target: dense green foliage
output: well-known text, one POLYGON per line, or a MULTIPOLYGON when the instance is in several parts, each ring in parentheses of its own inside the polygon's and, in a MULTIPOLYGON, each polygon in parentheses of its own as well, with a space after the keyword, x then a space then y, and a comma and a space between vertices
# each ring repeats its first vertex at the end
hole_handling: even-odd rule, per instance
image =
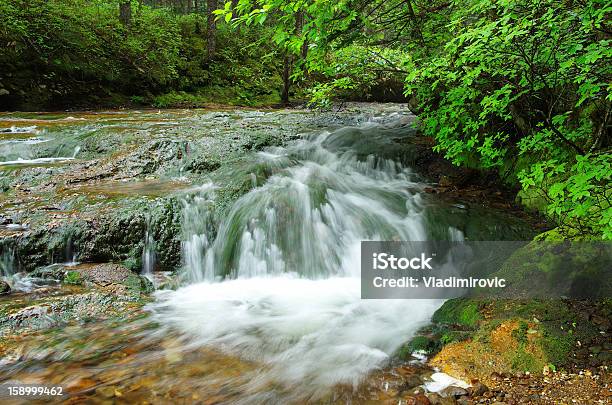
POLYGON ((270 59, 275 55, 261 35, 265 28, 243 31, 240 36, 221 25, 217 34, 218 51, 212 61, 208 58, 205 16, 196 13, 178 14, 167 8, 154 8, 134 2, 131 22, 127 26, 120 21, 117 2, 108 0, 32 0, 10 0, 0 2, 0 42, 3 50, 0 57, 0 108, 11 109, 63 106, 113 104, 131 99, 136 102, 152 102, 160 107, 179 104, 185 102, 191 104, 240 100, 247 104, 261 96, 268 98, 279 90, 278 70, 270 59), (238 91, 224 93, 219 97, 218 88, 231 88, 237 86, 238 91), (180 91, 195 93, 188 96, 180 91))
POLYGON ((485 169, 496 169, 508 183, 523 185, 524 195, 540 200, 547 214, 561 225, 560 236, 612 238, 612 162, 610 129, 612 60, 610 20, 612 5, 604 0, 567 1, 541 0, 482 0, 425 2, 410 0, 364 2, 356 1, 299 1, 269 0, 264 3, 241 0, 234 11, 227 2, 223 13, 226 20, 241 24, 263 23, 270 16, 275 17, 275 40, 278 45, 302 57, 301 65, 294 75, 315 78, 322 82, 314 86, 312 101, 325 106, 330 97, 369 82, 377 69, 391 75, 402 74, 405 79, 405 90, 421 120, 421 131, 436 140, 435 148, 456 164, 485 169), (309 53, 302 52, 306 43, 309 53), (306 23, 298 23, 307 15, 306 23))
POLYGON ((496 167, 513 181, 518 177, 524 188, 536 187, 548 202, 547 213, 583 234, 600 234, 612 240, 612 217, 610 179, 612 173, 609 131, 609 119, 611 108, 610 86, 612 49, 609 37, 601 30, 603 18, 610 9, 595 1, 581 5, 577 3, 550 1, 486 1, 475 1, 472 7, 458 8, 450 15, 452 34, 440 53, 429 58, 426 64, 416 64, 407 79, 407 89, 415 94, 420 103, 423 131, 437 139, 437 148, 456 163, 488 168, 496 167))

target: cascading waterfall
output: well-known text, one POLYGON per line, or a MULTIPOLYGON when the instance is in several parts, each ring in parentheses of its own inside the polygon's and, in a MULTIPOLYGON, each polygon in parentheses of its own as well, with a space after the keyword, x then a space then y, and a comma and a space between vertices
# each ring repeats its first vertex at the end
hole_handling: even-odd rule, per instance
POLYGON ((15 253, 14 248, 5 248, 1 250, 0 257, 0 275, 3 278, 9 278, 16 272, 15 265, 15 253))
POLYGON ((65 242, 64 265, 69 266, 74 266, 79 264, 77 260, 78 256, 75 247, 72 235, 69 235, 65 242))
POLYGON ((362 240, 425 240, 426 236, 421 205, 420 184, 414 180, 411 171, 392 160, 377 158, 371 154, 361 161, 353 150, 334 152, 327 148, 345 133, 334 134, 327 133, 295 143, 286 148, 277 148, 257 155, 253 165, 273 174, 261 187, 255 188, 236 202, 220 225, 214 241, 210 243, 211 213, 215 197, 214 185, 203 186, 200 192, 185 203, 184 216, 190 232, 186 235, 185 252, 187 268, 195 281, 236 278, 293 273, 312 279, 334 276, 359 276, 359 269, 346 262, 347 257, 352 257, 362 240))
POLYGON ((145 231, 144 244, 142 256, 142 274, 148 277, 151 277, 155 268, 156 262, 156 245, 153 232, 151 228, 152 226, 151 222, 152 220, 150 215, 147 215, 145 221, 145 231))
POLYGON ((182 200, 183 204, 183 223, 182 225, 184 234, 183 249, 183 261, 185 264, 185 272, 188 279, 192 282, 204 281, 204 273, 202 270, 205 260, 206 253, 209 249, 209 237, 211 236, 214 225, 212 211, 214 207, 215 193, 215 186, 210 182, 199 187, 195 190, 193 195, 188 195, 182 200))
POLYGON ((31 291, 34 287, 31 279, 19 272, 19 267, 17 261, 17 257, 15 247, 11 245, 0 245, 0 280, 8 283, 12 290, 19 291, 31 291))
POLYGON ((371 153, 378 149, 371 144, 381 139, 381 150, 390 137, 409 134, 411 129, 370 123, 358 128, 348 128, 306 137, 283 148, 271 148, 254 156, 253 173, 266 173, 265 178, 249 173, 247 181, 261 184, 239 198, 216 225, 212 215, 216 197, 215 185, 211 183, 185 198, 183 216, 185 233, 183 246, 186 271, 193 283, 176 291, 159 292, 157 303, 151 307, 160 322, 188 333, 193 344, 212 346, 263 364, 263 369, 250 383, 253 389, 252 401, 266 401, 257 389, 273 381, 283 383, 297 398, 322 396, 336 383, 357 384, 368 371, 381 366, 398 347, 427 322, 441 302, 437 300, 360 300, 360 241, 365 240, 426 240, 427 236, 420 182, 410 170, 397 162, 360 150, 360 144, 371 153))

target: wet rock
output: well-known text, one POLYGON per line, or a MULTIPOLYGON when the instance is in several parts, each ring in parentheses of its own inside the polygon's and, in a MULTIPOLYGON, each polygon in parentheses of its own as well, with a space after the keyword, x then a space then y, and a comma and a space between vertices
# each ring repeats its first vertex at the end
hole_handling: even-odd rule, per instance
POLYGON ((164 271, 171 271, 175 269, 180 265, 181 259, 181 240, 182 208, 181 203, 176 199, 167 199, 161 204, 157 205, 150 215, 152 215, 151 226, 154 240, 159 247, 156 252, 159 270, 164 271))
POLYGON ((278 138, 267 132, 262 133, 260 132, 256 132, 251 134, 251 138, 245 145, 246 148, 252 150, 256 150, 258 151, 270 146, 278 146, 282 144, 282 140, 278 138))
POLYGON ((423 384, 423 381, 421 377, 417 375, 410 375, 405 377, 405 381, 403 386, 402 387, 403 390, 409 390, 419 386, 423 384))
POLYGON ((178 141, 166 139, 160 139, 151 141, 132 155, 124 162, 118 163, 126 166, 126 171, 134 175, 142 175, 154 173, 176 160, 181 160, 185 146, 184 141, 178 141))
POLYGON ((468 389, 470 395, 473 396, 481 396, 488 391, 489 391, 489 388, 485 385, 479 382, 478 382, 468 389))
POLYGON ((102 286, 108 285, 114 283, 124 283, 133 273, 125 267, 121 265, 113 263, 105 263, 103 264, 84 265, 75 268, 75 271, 79 272, 86 281, 89 281, 102 286))
POLYGON ((24 308, 15 313, 7 315, 7 320, 10 322, 16 322, 18 323, 29 319, 40 318, 49 314, 52 312, 52 307, 46 303, 45 305, 41 305, 31 306, 24 308))
POLYGON ((53 262, 58 263, 73 261, 72 254, 78 254, 77 261, 92 262, 126 261, 132 271, 140 271, 147 215, 151 216, 151 231, 157 244, 160 248, 157 254, 159 270, 172 271, 180 264, 181 256, 180 231, 181 223, 181 204, 174 198, 167 198, 160 201, 153 202, 145 199, 123 200, 120 208, 99 212, 80 211, 67 218, 37 223, 32 230, 13 236, 13 243, 16 247, 16 257, 29 259, 23 262, 23 269, 29 272, 53 262))
POLYGON ((455 405, 457 402, 454 397, 443 397, 435 393, 428 393, 426 395, 431 405, 455 405))
POLYGON ((431 403, 427 396, 423 394, 418 394, 416 395, 403 398, 405 402, 403 402, 409 404, 414 405, 430 405, 431 403))
POLYGON ((4 281, 0 281, 0 295, 6 295, 10 293, 11 292, 11 288, 9 284, 8 283, 4 281))
MULTIPOLYGON (((83 293, 83 287, 70 287, 64 290, 68 295, 37 297, 38 304, 19 309, 8 309, 8 315, 0 318, 0 336, 36 330, 41 330, 74 321, 82 322, 92 319, 104 319, 111 316, 117 316, 125 314, 129 307, 139 299, 133 294, 118 294, 113 291, 96 291, 83 293)), ((123 291, 130 291, 124 287, 123 291)))
POLYGON ((221 165, 220 161, 213 160, 206 157, 199 157, 189 162, 184 166, 184 170, 194 173, 198 173, 199 174, 204 173, 208 173, 217 170, 221 165))
POLYGON ((33 277, 40 278, 48 280, 62 280, 65 276, 66 270, 63 265, 50 265, 48 266, 40 267, 31 272, 30 275, 33 277))
POLYGON ((449 386, 441 391, 440 392, 439 394, 443 397, 447 398, 448 397, 459 397, 464 396, 468 394, 467 390, 466 390, 462 388, 453 386, 449 386))
MULTIPOLYGON (((112 290, 116 294, 134 294, 149 293, 153 291, 152 283, 144 277, 134 273, 124 266, 116 263, 103 263, 101 264, 83 264, 76 266, 67 267, 67 271, 66 275, 78 274, 79 279, 97 286, 112 290)), ((65 276, 64 281, 67 281, 65 276)), ((73 279, 77 277, 72 276, 73 279)))

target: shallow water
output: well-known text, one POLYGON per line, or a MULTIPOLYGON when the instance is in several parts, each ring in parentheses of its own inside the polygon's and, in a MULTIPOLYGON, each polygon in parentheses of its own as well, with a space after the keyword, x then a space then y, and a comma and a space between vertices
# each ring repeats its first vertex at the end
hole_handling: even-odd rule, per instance
POLYGON ((187 189, 190 185, 180 179, 153 179, 149 180, 121 181, 113 181, 101 182, 91 185, 78 185, 67 188, 67 191, 76 191, 91 195, 99 195, 109 197, 134 196, 145 196, 158 197, 167 195, 172 192, 187 189))
MULTIPOLYGON (((423 192, 425 181, 411 170, 397 145, 415 135, 404 116, 397 113, 344 128, 330 123, 328 130, 304 129, 304 133, 283 147, 269 147, 214 172, 196 188, 173 187, 180 174, 168 183, 153 181, 81 185, 87 193, 116 195, 179 193, 183 206, 182 240, 185 285, 175 291, 158 291, 142 312, 137 310, 120 321, 99 322, 38 333, 24 339, 19 353, 4 357, 0 380, 63 384, 75 399, 102 402, 106 397, 125 404, 144 400, 162 403, 192 402, 205 399, 213 403, 285 403, 350 398, 370 372, 385 367, 395 351, 429 320, 441 300, 361 300, 359 280, 360 240, 519 239, 530 232, 524 224, 504 214, 443 202, 423 192), (215 211, 220 189, 235 180, 251 189, 235 201, 222 216, 215 211), (344 394, 336 396, 342 386, 344 394)), ((36 122, 41 128, 46 121, 59 126, 40 136, 56 131, 74 140, 73 146, 87 137, 87 131, 118 131, 127 138, 132 130, 165 131, 179 121, 203 126, 212 132, 233 117, 228 114, 195 117, 187 111, 84 115, 43 117, 11 116, 8 121, 36 122)), ((246 132, 250 122, 278 125, 279 115, 250 112, 240 118, 246 132)), ((189 144, 199 136, 197 130, 187 137, 189 144)))

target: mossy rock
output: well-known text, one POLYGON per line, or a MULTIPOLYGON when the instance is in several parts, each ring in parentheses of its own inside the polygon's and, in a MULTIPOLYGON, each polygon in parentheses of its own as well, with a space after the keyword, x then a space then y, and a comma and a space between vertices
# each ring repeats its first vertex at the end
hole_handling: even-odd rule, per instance
POLYGON ((541 373, 544 367, 569 368, 576 364, 576 351, 579 347, 578 340, 584 346, 597 341, 600 337, 598 328, 588 317, 595 310, 600 318, 605 318, 610 305, 606 302, 590 302, 558 299, 536 300, 476 300, 458 299, 448 301, 435 315, 436 321, 445 323, 436 324, 433 328, 441 349, 431 361, 433 365, 460 378, 479 378, 485 382, 492 372, 505 373, 526 372, 541 373), (452 329, 447 325, 454 325, 465 328, 450 334, 445 334, 452 329), (478 309, 478 318, 473 314, 474 308, 478 309))
POLYGON ((434 354, 440 351, 444 346, 453 342, 460 342, 471 338, 482 318, 479 309, 486 303, 476 300, 461 298, 457 298, 446 301, 433 315, 432 320, 434 324, 420 330, 418 334, 400 348, 396 353, 396 357, 402 360, 408 360, 414 352, 420 352, 430 355, 434 354))
POLYGON ((65 276, 65 269, 63 265, 57 264, 46 266, 37 268, 30 273, 30 276, 50 280, 63 280, 65 276))
POLYGON ((438 347, 438 342, 433 338, 428 336, 418 335, 413 338, 407 343, 403 345, 398 351, 396 355, 399 359, 404 360, 409 360, 414 352, 421 352, 426 354, 430 354, 434 352, 438 347))
POLYGON ((612 295, 612 281, 609 276, 610 258, 609 245, 604 242, 586 241, 556 241, 540 239, 518 249, 507 259, 500 270, 492 275, 505 279, 509 286, 499 293, 505 298, 522 297, 559 297, 564 296, 582 299, 582 298, 601 299, 612 295))
POLYGON ((474 328, 482 318, 482 317, 479 311, 483 301, 461 298, 447 300, 434 314, 431 320, 436 323, 464 326, 470 328, 474 328))

